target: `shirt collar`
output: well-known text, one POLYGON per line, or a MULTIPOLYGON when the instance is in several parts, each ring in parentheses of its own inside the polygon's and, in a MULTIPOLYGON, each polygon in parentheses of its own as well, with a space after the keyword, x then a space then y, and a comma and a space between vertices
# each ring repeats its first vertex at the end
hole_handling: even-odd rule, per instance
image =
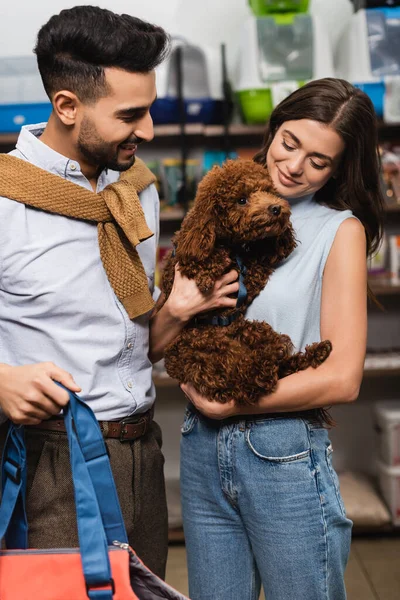
MULTIPOLYGON (((48 146, 39 139, 47 124, 43 123, 23 126, 19 135, 16 146, 17 150, 22 154, 27 161, 40 168, 74 182, 85 186, 91 188, 88 181, 81 171, 79 163, 59 153, 48 146)), ((113 171, 103 170, 98 179, 98 191, 100 191, 110 183, 114 182, 119 178, 119 174, 113 171)))

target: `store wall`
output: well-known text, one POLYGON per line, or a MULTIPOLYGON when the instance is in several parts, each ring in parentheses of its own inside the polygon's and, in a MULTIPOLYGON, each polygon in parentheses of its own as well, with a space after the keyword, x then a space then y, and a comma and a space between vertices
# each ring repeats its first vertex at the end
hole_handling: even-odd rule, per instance
POLYGON ((37 31, 50 17, 63 9, 78 5, 96 5, 104 8, 108 8, 116 12, 124 12, 156 22, 165 27, 170 27, 174 20, 175 10, 179 0, 150 0, 146 2, 142 0, 41 0, 34 2, 28 0, 5 1, 0 4, 0 56, 19 56, 31 53, 34 44, 37 31))
MULTIPOLYGON (((227 45, 227 51, 229 67, 232 73, 236 59, 239 35, 242 22, 251 13, 248 4, 248 0, 200 0, 141 0, 40 0, 36 3, 29 0, 3 0, 0 4, 0 56, 17 56, 31 54, 37 31, 50 17, 63 9, 78 5, 94 4, 104 8, 108 8, 119 13, 124 12, 161 25, 172 34, 185 36, 194 43, 218 46, 224 41, 227 45)), ((353 10, 350 0, 311 0, 313 11, 324 21, 334 47, 353 10)))
POLYGON ((42 0, 34 3, 29 0, 16 0, 0 2, 0 56, 18 56, 30 54, 34 45, 37 31, 50 17, 63 9, 78 5, 88 5, 93 4, 120 13, 124 12, 163 26, 169 32, 176 35, 184 35, 196 43, 217 45, 224 41, 229 44, 233 56, 239 28, 244 17, 249 14, 246 0, 230 0, 228 11, 226 3, 220 0, 203 0, 199 3, 195 0, 139 0, 42 0))

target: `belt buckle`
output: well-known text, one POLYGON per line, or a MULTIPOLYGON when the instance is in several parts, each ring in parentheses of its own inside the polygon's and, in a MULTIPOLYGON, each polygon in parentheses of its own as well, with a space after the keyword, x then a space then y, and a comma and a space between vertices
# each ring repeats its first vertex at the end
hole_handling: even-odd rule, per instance
POLYGON ((135 423, 131 423, 128 421, 124 419, 120 421, 121 429, 119 438, 120 442, 129 441, 131 440, 129 439, 136 439, 142 436, 146 433, 147 427, 147 420, 143 417, 140 419, 135 423), (142 426, 143 430, 139 435, 132 438, 128 438, 124 437, 128 434, 128 431, 126 427, 128 425, 142 426))

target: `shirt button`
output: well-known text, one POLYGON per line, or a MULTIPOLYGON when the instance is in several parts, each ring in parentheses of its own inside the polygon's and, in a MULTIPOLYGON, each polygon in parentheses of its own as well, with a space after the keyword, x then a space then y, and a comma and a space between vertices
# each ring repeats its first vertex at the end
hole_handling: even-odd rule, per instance
POLYGON ((127 345, 127 349, 130 349, 132 347, 132 343, 128 343, 127 345))
POLYGON ((131 389, 133 384, 132 383, 130 380, 128 383, 127 381, 127 387, 131 389))
POLYGON ((73 162, 70 166, 70 169, 73 171, 75 171, 77 167, 76 166, 73 162))

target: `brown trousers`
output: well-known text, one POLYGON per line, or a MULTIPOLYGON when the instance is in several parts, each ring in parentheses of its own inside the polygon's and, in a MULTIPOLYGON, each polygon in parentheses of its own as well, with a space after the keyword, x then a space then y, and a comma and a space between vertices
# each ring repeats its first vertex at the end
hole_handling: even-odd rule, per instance
MULTIPOLYGON (((149 431, 142 437, 129 443, 113 439, 105 439, 109 454, 111 466, 130 544, 142 561, 157 575, 164 579, 168 545, 168 531, 167 510, 163 470, 164 460, 161 450, 162 440, 160 427, 153 421, 149 431)), ((46 431, 25 427, 28 469, 27 492, 27 513, 29 529, 29 548, 72 548, 78 546, 75 506, 67 437, 65 433, 46 431)), ((0 452, 2 456, 7 429, 7 424, 0 426, 0 452)))

